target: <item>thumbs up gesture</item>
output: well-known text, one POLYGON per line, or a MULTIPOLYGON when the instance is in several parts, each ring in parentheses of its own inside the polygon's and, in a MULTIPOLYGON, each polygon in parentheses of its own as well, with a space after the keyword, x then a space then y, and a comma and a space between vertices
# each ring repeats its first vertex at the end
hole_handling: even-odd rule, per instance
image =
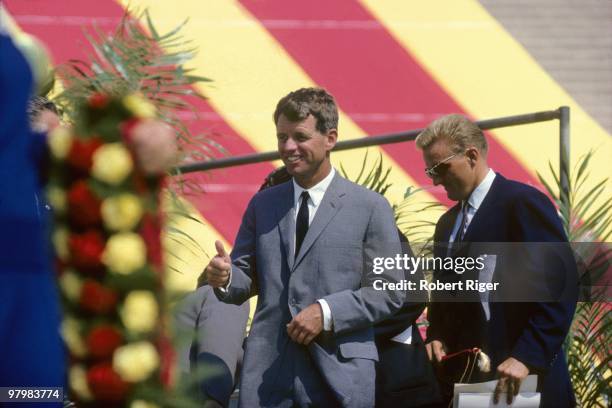
POLYGON ((216 288, 225 287, 229 281, 231 266, 231 260, 222 243, 218 239, 215 244, 217 255, 213 257, 204 271, 207 277, 208 283, 211 287, 216 288))

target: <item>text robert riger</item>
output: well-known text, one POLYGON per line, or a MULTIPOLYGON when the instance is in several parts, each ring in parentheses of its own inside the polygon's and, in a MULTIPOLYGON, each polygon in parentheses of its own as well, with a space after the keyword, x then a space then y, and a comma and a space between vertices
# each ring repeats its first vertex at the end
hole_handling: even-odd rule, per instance
POLYGON ((419 280, 418 283, 414 281, 404 280, 393 282, 388 282, 382 279, 378 279, 373 281, 373 288, 376 290, 395 290, 410 291, 417 290, 440 291, 477 291, 483 293, 487 291, 496 291, 500 282, 489 283, 491 282, 481 282, 477 279, 469 280, 471 279, 455 282, 444 282, 436 281, 430 282, 424 279, 419 280))

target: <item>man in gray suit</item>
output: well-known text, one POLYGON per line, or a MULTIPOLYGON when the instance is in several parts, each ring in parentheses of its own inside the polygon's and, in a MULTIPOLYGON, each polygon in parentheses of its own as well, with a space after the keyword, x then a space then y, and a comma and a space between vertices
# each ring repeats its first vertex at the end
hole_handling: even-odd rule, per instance
POLYGON ((186 295, 176 306, 173 312, 174 331, 176 335, 175 346, 178 371, 181 381, 192 385, 189 389, 193 397, 202 402, 202 406, 208 408, 229 406, 230 397, 234 389, 238 366, 243 357, 243 345, 249 313, 249 301, 245 302, 241 305, 233 305, 220 302, 208 284, 203 284, 196 290, 186 295))
POLYGON ((391 315, 401 307, 405 296, 404 292, 375 290, 372 285, 375 280, 398 281, 404 276, 401 270, 391 267, 379 275, 372 274, 372 260, 377 257, 391 257, 402 253, 391 208, 383 197, 343 178, 335 172, 330 163, 330 152, 336 143, 338 114, 334 98, 323 89, 305 88, 291 93, 280 100, 274 113, 279 153, 293 180, 264 190, 254 196, 247 208, 230 258, 220 242, 216 243, 217 254, 206 268, 209 283, 222 301, 238 304, 257 293, 259 299, 250 334, 247 340, 240 394, 240 406, 245 407, 342 406, 369 407, 374 406, 375 362, 378 358, 374 337, 373 324, 391 315))

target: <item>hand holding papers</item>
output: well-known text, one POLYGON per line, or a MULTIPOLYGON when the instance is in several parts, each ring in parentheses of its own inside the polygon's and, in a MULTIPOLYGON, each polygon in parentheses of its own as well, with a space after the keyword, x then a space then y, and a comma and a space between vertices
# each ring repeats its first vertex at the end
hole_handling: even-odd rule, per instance
POLYGON ((537 375, 529 375, 523 382, 519 393, 514 399, 513 403, 508 405, 505 398, 500 398, 499 404, 494 404, 493 398, 493 394, 497 385, 497 380, 479 383, 469 384, 455 384, 454 389, 453 407, 458 408, 476 408, 493 407, 497 408, 504 407, 527 408, 535 408, 539 407, 540 401, 540 393, 536 392, 537 382, 537 375))

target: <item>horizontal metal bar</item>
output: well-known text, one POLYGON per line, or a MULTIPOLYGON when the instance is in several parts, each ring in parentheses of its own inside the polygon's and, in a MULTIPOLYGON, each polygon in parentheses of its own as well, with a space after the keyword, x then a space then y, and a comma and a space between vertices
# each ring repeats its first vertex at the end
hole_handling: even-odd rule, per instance
MULTIPOLYGON (((209 170, 276 160, 280 158, 279 153, 275 151, 271 152, 258 153, 234 157, 230 157, 183 165, 178 167, 175 173, 186 173, 209 170)), ((413 141, 421 133, 423 129, 408 130, 410 131, 375 136, 371 136, 353 140, 341 141, 336 144, 334 151, 339 151, 409 141, 413 141)), ((475 122, 481 129, 486 130, 511 126, 542 122, 560 118, 560 109, 552 111, 544 111, 519 115, 483 120, 475 122)))

